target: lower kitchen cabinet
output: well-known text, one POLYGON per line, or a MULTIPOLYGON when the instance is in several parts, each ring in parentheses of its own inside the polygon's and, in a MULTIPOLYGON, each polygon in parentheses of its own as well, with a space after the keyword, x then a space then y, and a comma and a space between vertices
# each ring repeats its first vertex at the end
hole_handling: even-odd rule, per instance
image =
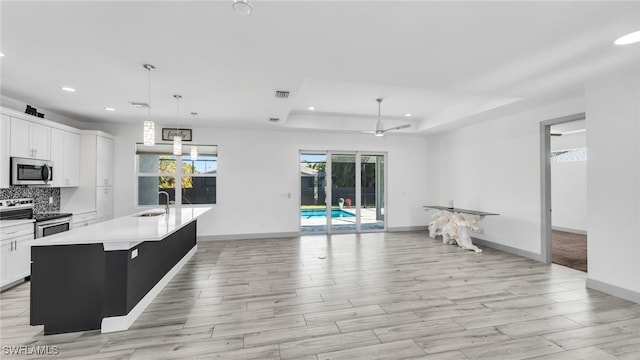
POLYGON ((34 239, 34 228, 33 223, 23 223, 23 224, 12 226, 3 226, 0 230, 1 257, 0 274, 0 288, 4 288, 23 280, 30 275, 30 251, 31 245, 34 239))
POLYGON ((71 229, 79 228, 81 227, 85 227, 89 225, 97 223, 97 216, 96 211, 86 211, 88 212, 73 213, 71 224, 71 229))

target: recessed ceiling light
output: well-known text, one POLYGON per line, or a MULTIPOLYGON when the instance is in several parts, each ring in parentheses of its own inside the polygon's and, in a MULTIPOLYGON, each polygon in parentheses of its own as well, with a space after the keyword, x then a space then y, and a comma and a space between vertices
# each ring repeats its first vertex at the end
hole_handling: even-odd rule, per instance
POLYGON ((613 42, 617 45, 625 45, 640 42, 640 31, 636 31, 631 33, 630 33, 620 37, 613 42))
POLYGON ((4 57, 5 55, 4 54, 0 52, 0 57, 4 57))
POLYGON ((67 86, 63 86, 60 88, 64 91, 70 92, 74 92, 77 90, 75 89, 67 86))
POLYGON ((107 111, 114 111, 117 109, 110 107, 105 107, 104 109, 107 111))
POLYGON ((312 111, 316 109, 314 106, 310 106, 309 105, 308 110, 312 111))
POLYGON ((407 113, 406 112, 405 117, 410 117, 413 115, 411 113, 407 113))

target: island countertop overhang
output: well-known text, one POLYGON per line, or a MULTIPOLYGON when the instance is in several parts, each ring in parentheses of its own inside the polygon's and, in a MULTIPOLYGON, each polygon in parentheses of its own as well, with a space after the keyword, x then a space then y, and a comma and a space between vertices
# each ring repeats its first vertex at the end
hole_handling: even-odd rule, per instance
POLYGON ((171 207, 168 215, 164 214, 165 208, 160 208, 148 210, 79 228, 38 239, 31 246, 43 246, 66 245, 89 244, 102 243, 105 251, 128 250, 143 242, 150 241, 159 241, 190 223, 200 216, 212 209, 212 207, 171 207), (141 215, 161 211, 162 215, 150 216, 142 216, 141 215))

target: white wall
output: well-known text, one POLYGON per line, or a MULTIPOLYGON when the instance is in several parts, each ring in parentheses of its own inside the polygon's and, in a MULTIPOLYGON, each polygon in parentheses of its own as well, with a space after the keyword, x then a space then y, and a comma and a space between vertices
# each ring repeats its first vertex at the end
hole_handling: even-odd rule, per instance
POLYGON ((540 145, 539 122, 584 111, 584 99, 580 97, 459 129, 429 136, 427 145, 429 177, 428 200, 433 205, 446 205, 452 199, 456 207, 499 213, 501 215, 486 217, 479 225, 484 228, 485 234, 473 234, 479 238, 535 255, 541 255, 541 222, 540 145))
MULTIPOLYGON (((389 136, 378 138, 369 134, 343 134, 280 130, 273 131, 242 129, 195 128, 193 132, 194 144, 215 144, 219 146, 219 157, 217 187, 217 205, 198 222, 198 235, 205 236, 234 237, 238 235, 272 234, 298 232, 300 191, 299 176, 299 150, 351 150, 388 152, 388 187, 387 222, 390 229, 426 226, 427 220, 421 206, 425 204, 427 171, 422 160, 426 151, 426 141, 425 137, 389 136), (291 198, 286 197, 291 192, 291 198)), ((114 184, 114 216, 123 216, 137 211, 134 194, 135 174, 134 144, 142 139, 142 124, 130 126, 103 124, 103 130, 116 135, 115 156, 116 172, 114 184)))
MULTIPOLYGON (((45 117, 45 119, 53 121, 73 127, 81 129, 87 129, 87 125, 89 125, 89 123, 81 121, 84 119, 74 119, 58 114, 46 109, 42 108, 38 106, 34 106, 38 109, 38 112, 43 113, 45 117)), ((27 103, 22 101, 7 97, 8 96, 0 95, 0 102, 3 107, 9 108, 23 113, 26 109, 27 103)))
POLYGON ((587 286, 640 302, 640 81, 640 69, 624 70, 593 80, 586 85, 585 97, 561 102, 488 122, 431 136, 427 140, 429 177, 427 198, 430 203, 445 204, 453 198, 456 207, 498 212, 499 216, 486 218, 481 224, 487 234, 477 236, 504 246, 535 254, 541 254, 541 218, 540 153, 539 122, 586 111, 588 159, 587 163, 588 241, 588 275, 587 286))
MULTIPOLYGON (((563 162, 551 163, 551 195, 552 217, 552 227, 561 230, 574 231, 580 233, 586 233, 587 229, 587 161, 573 161, 571 162, 563 162)), ((558 150, 581 148, 586 147, 586 133, 578 133, 576 134, 570 134, 559 137, 551 137, 551 151, 558 150)))
POLYGON ((586 86, 587 114, 587 144, 589 151, 588 169, 587 173, 589 210, 588 214, 589 228, 588 247, 589 279, 635 292, 636 301, 640 302, 640 83, 640 69, 636 68, 632 70, 622 71, 592 81, 586 86))

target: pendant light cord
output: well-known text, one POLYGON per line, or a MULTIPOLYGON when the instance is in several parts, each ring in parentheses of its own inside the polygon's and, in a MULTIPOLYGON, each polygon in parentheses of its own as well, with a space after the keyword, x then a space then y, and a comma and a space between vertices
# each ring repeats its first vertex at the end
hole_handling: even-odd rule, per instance
POLYGON ((151 67, 148 67, 148 108, 148 117, 150 120, 151 101, 151 67))
POLYGON ((151 102, 151 70, 155 70, 155 66, 154 66, 150 64, 144 64, 144 69, 145 67, 148 71, 148 117, 150 120, 151 102))

